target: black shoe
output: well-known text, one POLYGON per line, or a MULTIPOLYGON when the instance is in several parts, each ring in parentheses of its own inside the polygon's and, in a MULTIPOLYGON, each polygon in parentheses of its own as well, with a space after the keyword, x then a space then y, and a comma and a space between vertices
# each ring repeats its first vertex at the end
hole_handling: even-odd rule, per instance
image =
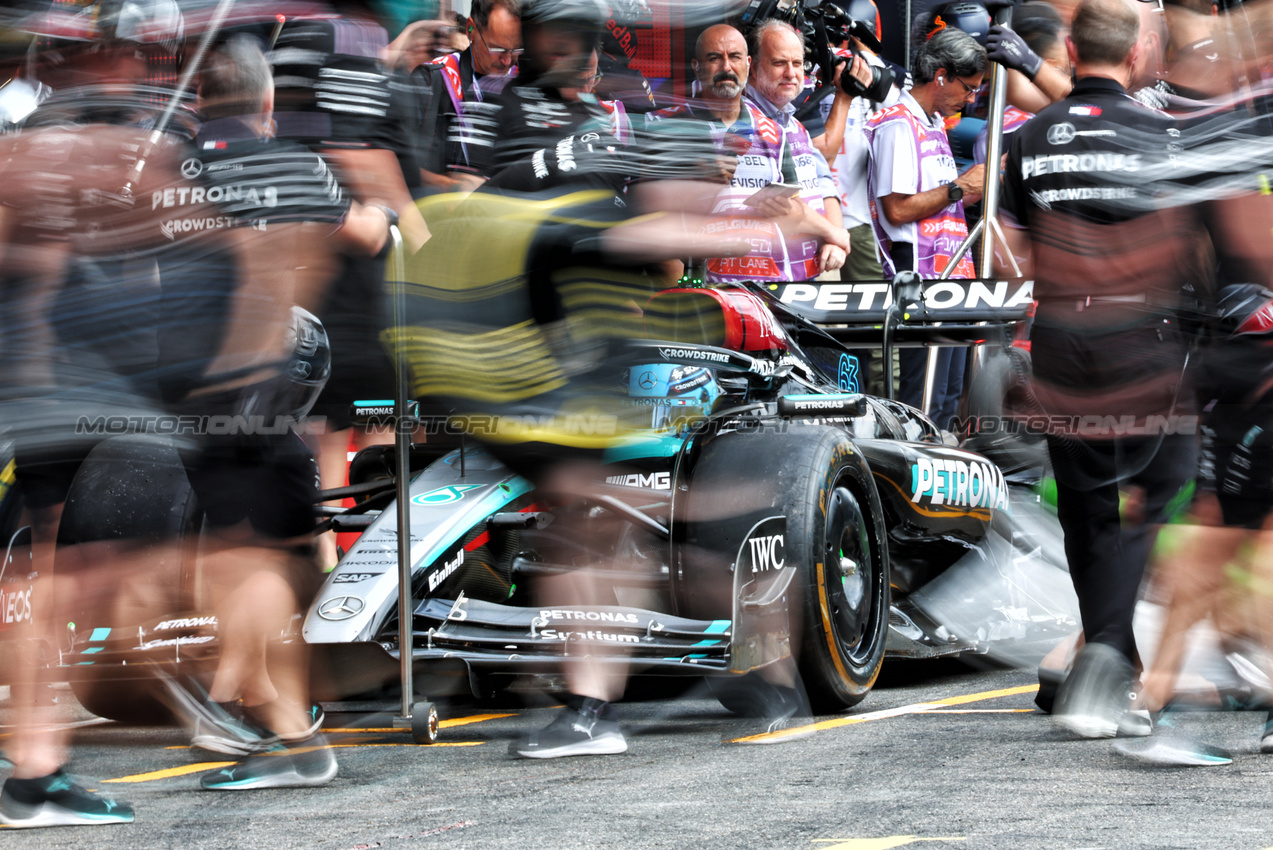
POLYGON ((305 741, 289 746, 278 746, 266 752, 253 755, 238 764, 206 774, 201 778, 201 787, 210 790, 247 790, 267 788, 314 787, 328 784, 338 773, 338 765, 325 738, 319 734, 305 741))
POLYGON ((1050 715, 1053 711, 1057 692, 1060 686, 1065 679, 1067 671, 1039 666, 1037 670, 1039 682, 1039 688, 1034 701, 1036 705, 1042 712, 1050 715))
POLYGON ((1267 714, 1265 724, 1262 731, 1259 749, 1261 753, 1273 753, 1273 710, 1267 714))
POLYGON ((509 753, 518 757, 543 759, 582 755, 618 754, 627 751, 627 743, 614 717, 614 709, 607 701, 590 698, 578 698, 572 700, 547 727, 515 741, 510 745, 509 753))
POLYGON ((11 777, 5 781, 0 797, 0 824, 10 828, 25 828, 79 825, 99 825, 134 822, 134 811, 129 804, 91 793, 79 785, 63 771, 59 770, 50 775, 34 779, 19 779, 11 777))
POLYGON ((1108 644, 1088 643, 1077 655, 1072 670, 1058 690, 1053 715, 1061 725, 1080 738, 1112 738, 1117 734, 1120 721, 1130 708, 1129 696, 1133 678, 1133 669, 1129 659, 1108 644))

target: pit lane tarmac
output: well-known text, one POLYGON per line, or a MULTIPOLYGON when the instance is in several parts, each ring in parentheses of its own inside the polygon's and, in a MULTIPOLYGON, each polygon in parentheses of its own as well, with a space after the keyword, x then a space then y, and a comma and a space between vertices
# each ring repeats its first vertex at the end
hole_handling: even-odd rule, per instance
POLYGON ((965 848, 1273 848, 1273 757, 1257 753, 1263 712, 1190 713, 1181 721, 1191 732, 1234 751, 1234 765, 1218 768, 1153 768, 1125 758, 1107 741, 1071 741, 1033 707, 1034 679, 1026 670, 974 670, 955 662, 893 662, 881 684, 856 709, 769 736, 726 712, 699 687, 671 698, 665 693, 625 702, 620 709, 630 749, 620 756, 531 761, 508 757, 507 742, 550 721, 554 709, 546 698, 533 705, 442 703, 442 732, 437 745, 414 745, 408 731, 394 728, 391 714, 329 714, 325 730, 341 764, 339 777, 325 788, 236 792, 199 791, 199 775, 225 762, 193 757, 182 729, 123 726, 90 718, 65 690, 57 692, 64 722, 75 724, 73 770, 91 788, 131 800, 138 812, 134 825, 0 832, 0 847, 333 848, 767 848, 873 850, 896 847, 965 848))

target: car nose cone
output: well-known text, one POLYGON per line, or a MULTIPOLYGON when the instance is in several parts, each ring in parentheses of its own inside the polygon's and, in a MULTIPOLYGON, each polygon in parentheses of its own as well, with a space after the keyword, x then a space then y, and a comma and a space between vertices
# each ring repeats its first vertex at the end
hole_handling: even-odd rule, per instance
POLYGON ((338 621, 348 619, 360 613, 366 605, 360 597, 352 596, 343 596, 329 599, 323 603, 318 610, 319 616, 327 620, 338 621))

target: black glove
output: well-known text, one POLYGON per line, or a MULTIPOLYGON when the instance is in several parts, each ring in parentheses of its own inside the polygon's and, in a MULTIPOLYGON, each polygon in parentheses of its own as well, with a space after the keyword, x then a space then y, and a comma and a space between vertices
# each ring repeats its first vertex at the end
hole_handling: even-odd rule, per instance
POLYGON ((1021 37, 1009 28, 996 24, 989 29, 985 45, 988 58, 1001 64, 1007 68, 1020 71, 1033 81, 1043 63, 1042 58, 1032 51, 1021 37))

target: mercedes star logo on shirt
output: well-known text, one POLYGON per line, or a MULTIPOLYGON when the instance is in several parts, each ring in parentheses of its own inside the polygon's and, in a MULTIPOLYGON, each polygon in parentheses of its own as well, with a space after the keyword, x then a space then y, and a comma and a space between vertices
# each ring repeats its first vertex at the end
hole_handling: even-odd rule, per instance
POLYGON ((1076 130, 1074 126, 1066 121, 1058 124, 1053 125, 1048 129, 1046 138, 1049 144, 1056 145, 1065 145, 1073 141, 1076 135, 1076 130))

